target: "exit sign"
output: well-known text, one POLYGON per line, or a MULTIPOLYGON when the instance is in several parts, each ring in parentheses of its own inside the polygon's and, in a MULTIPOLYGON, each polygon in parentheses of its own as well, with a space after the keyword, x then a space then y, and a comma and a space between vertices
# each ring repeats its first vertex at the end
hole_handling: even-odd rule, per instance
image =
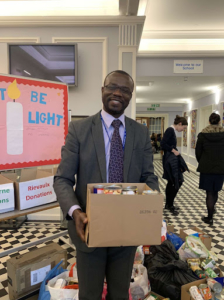
POLYGON ((154 107, 150 107, 152 108, 147 108, 148 111, 155 111, 157 109, 154 107))
POLYGON ((154 108, 159 107, 160 107, 160 104, 151 104, 151 107, 156 107, 154 108))

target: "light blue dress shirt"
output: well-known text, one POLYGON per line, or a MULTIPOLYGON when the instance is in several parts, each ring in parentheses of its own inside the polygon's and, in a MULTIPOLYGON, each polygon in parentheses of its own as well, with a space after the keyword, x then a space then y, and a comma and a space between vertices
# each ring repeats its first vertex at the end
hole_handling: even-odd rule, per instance
MULTIPOLYGON (((109 171, 110 152, 111 140, 114 130, 114 127, 111 125, 114 120, 117 120, 113 116, 109 114, 104 110, 102 108, 101 115, 102 119, 102 124, 105 147, 106 163, 106 175, 107 181, 108 183, 109 171)), ((122 124, 121 125, 119 129, 119 131, 123 146, 124 146, 125 140, 125 117, 123 113, 118 119, 120 120, 122 124)), ((79 205, 75 205, 71 207, 68 213, 70 217, 72 217, 73 211, 77 209, 81 209, 79 205)))

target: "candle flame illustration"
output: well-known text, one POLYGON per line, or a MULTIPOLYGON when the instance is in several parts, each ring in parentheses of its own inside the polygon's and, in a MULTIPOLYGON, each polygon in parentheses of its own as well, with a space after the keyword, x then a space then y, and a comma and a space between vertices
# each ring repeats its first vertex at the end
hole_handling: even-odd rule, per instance
POLYGON ((14 100, 20 97, 21 93, 17 86, 17 83, 15 79, 8 87, 7 92, 9 97, 14 100))

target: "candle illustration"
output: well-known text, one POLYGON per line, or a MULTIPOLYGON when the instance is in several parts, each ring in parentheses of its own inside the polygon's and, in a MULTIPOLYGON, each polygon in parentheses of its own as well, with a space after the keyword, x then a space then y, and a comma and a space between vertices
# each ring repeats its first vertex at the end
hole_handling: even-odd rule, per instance
POLYGON ((7 102, 7 114, 6 112, 7 118, 7 153, 10 155, 19 155, 23 153, 23 107, 21 103, 19 103, 15 102, 15 100, 19 98, 21 93, 17 86, 17 83, 15 79, 9 86, 7 90, 8 95, 13 101, 11 102, 7 102))

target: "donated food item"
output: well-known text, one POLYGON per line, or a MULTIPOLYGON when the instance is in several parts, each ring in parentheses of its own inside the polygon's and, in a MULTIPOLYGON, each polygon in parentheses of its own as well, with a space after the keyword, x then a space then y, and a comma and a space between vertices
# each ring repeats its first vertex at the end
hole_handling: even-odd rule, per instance
POLYGON ((134 190, 126 188, 122 189, 122 194, 125 195, 135 195, 136 194, 134 190))
POLYGON ((208 278, 207 281, 207 283, 211 290, 215 292, 216 293, 221 293, 222 289, 222 285, 214 279, 210 278, 208 278))
POLYGON ((200 279, 204 279, 208 278, 208 275, 204 272, 206 271, 200 270, 196 270, 195 273, 200 279))
POLYGON ((222 297, 220 293, 218 295, 217 292, 214 296, 214 300, 222 300, 222 297))
POLYGON ((203 262, 202 260, 201 266, 204 267, 202 268, 206 270, 208 268, 214 269, 215 264, 216 264, 214 260, 212 258, 209 258, 205 259, 203 262))
POLYGON ((217 276, 215 272, 210 268, 208 268, 206 269, 206 273, 209 277, 213 278, 216 278, 217 276))
POLYGON ((135 193, 133 194, 138 194, 138 190, 137 186, 129 186, 125 188, 122 190, 132 191, 135 193))
POLYGON ((97 194, 103 194, 104 192, 104 190, 105 186, 103 185, 95 185, 93 188, 93 192, 97 194))
POLYGON ((73 289, 78 290, 79 288, 78 284, 74 284, 72 285, 68 285, 63 287, 63 289, 73 289))
POLYGON ((187 262, 189 267, 192 266, 198 265, 199 267, 200 263, 200 259, 196 258, 191 258, 193 259, 188 259, 187 262))
POLYGON ((119 186, 108 186, 104 187, 104 194, 109 194, 120 195, 122 192, 122 188, 119 186))
POLYGON ((61 278, 62 279, 58 279, 55 284, 54 287, 55 289, 59 289, 63 288, 66 284, 66 280, 61 278))
POLYGON ((202 295, 201 295, 199 290, 197 286, 192 286, 192 288, 191 286, 189 290, 191 297, 195 300, 203 300, 203 299, 202 295))
POLYGON ((152 297, 150 300, 159 300, 159 299, 156 295, 152 294, 149 296, 152 297))
POLYGON ((200 292, 202 296, 204 299, 205 300, 211 300, 212 298, 211 290, 210 289, 207 284, 200 284, 199 287, 200 292))
POLYGON ((142 195, 146 195, 155 194, 159 194, 159 192, 158 191, 148 190, 144 190, 142 193, 142 195))

